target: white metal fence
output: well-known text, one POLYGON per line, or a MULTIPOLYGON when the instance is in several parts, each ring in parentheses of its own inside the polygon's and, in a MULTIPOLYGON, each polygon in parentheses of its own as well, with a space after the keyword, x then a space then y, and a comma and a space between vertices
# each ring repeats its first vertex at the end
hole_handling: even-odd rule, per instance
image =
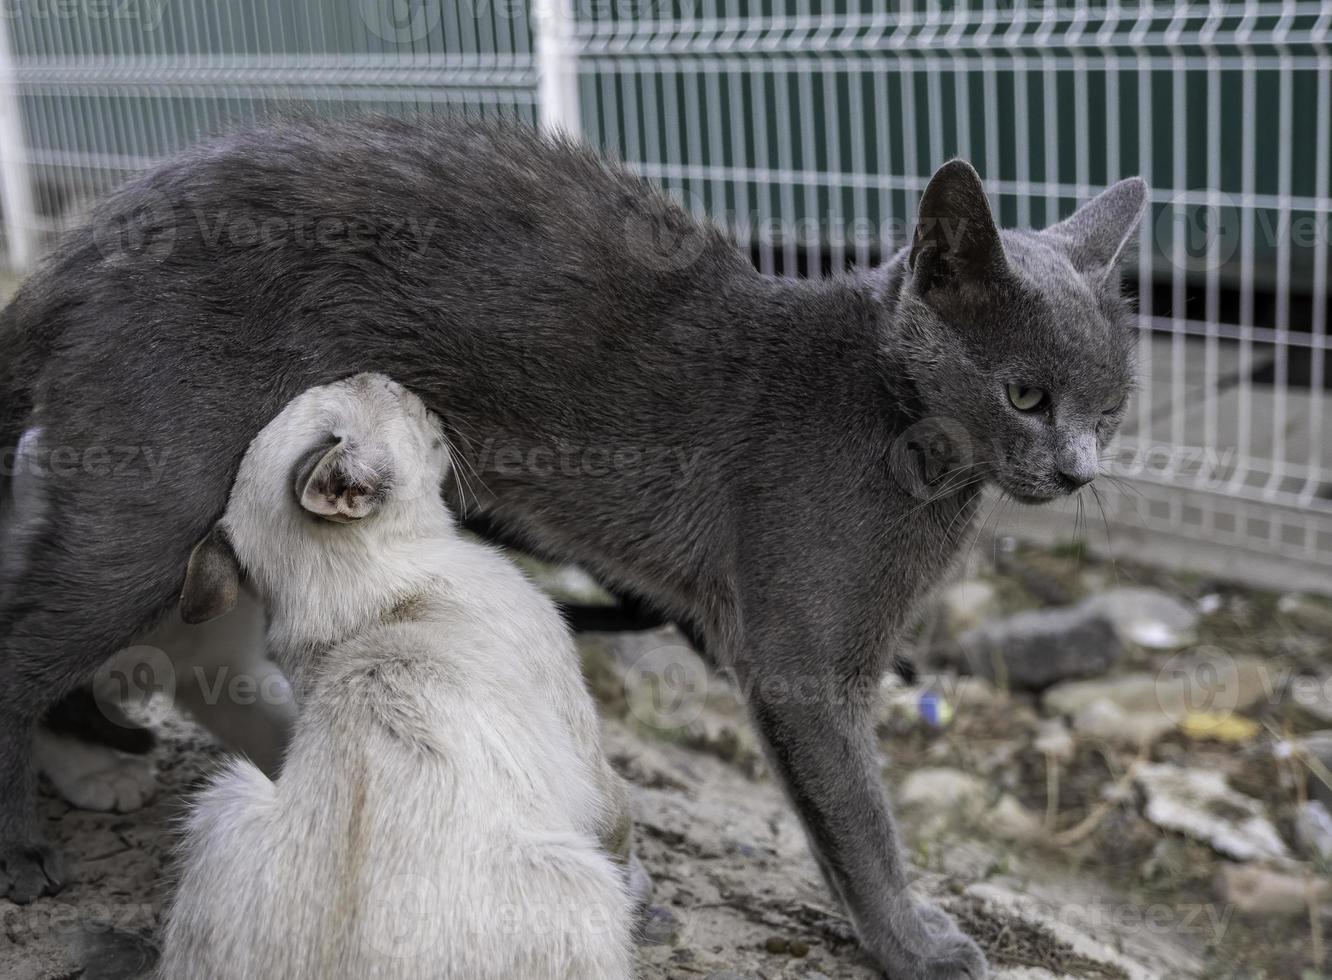
MULTIPOLYGON (((1328 331, 1329 237, 1332 232, 1332 6, 1304 1, 1203 4, 842 1, 816 10, 808 0, 533 0, 354 0, 340 5, 256 0, 1 0, 10 59, 0 70, 0 170, 11 263, 22 265, 41 240, 28 229, 58 225, 111 183, 205 133, 297 103, 313 111, 464 112, 510 116, 578 131, 732 228, 766 272, 806 275, 877 260, 904 240, 918 196, 934 167, 955 154, 972 160, 985 177, 997 212, 1006 224, 1043 226, 1118 177, 1141 172, 1154 189, 1134 277, 1140 289, 1142 388, 1119 446, 1132 489, 1110 494, 1113 537, 1121 550, 1332 592, 1332 426, 1326 419, 1332 368, 1328 331)), ((1069 529, 1047 515, 1026 521, 1028 530, 1069 529)))

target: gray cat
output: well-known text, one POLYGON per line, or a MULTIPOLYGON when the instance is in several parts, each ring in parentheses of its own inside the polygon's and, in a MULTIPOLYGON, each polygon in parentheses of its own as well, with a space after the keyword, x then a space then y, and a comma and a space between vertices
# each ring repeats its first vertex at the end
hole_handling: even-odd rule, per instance
POLYGON ((190 551, 219 517, 247 443, 299 391, 362 371, 383 371, 414 391, 443 419, 459 462, 452 500, 540 553, 575 562, 692 628, 714 664, 733 672, 827 878, 871 955, 896 978, 982 977, 984 956, 943 911, 912 897, 872 743, 876 688, 914 607, 945 574, 970 526, 984 482, 1031 503, 1073 493, 1096 475, 1098 454, 1119 423, 1133 375, 1134 322, 1114 269, 1143 212, 1147 188, 1136 178, 1115 185, 1064 222, 1041 233, 997 232, 976 172, 958 160, 941 167, 923 195, 914 243, 878 269, 811 282, 762 276, 725 236, 586 149, 512 128, 368 121, 297 124, 239 133, 189 151, 113 193, 25 284, 0 319, 6 362, 0 369, 0 445, 50 446, 41 459, 6 459, 41 475, 8 501, 0 607, 0 892, 22 902, 60 886, 58 862, 36 833, 27 745, 40 712, 174 603, 190 551))

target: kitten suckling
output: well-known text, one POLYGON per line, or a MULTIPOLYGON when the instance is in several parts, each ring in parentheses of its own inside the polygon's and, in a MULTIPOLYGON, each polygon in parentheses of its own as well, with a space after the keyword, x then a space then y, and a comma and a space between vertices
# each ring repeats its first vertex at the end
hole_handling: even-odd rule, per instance
POLYGON ((626 882, 628 820, 623 787, 601 753, 597 720, 570 637, 553 605, 501 553, 463 537, 438 494, 450 460, 439 424, 415 396, 380 375, 362 375, 301 394, 258 434, 244 458, 225 515, 192 556, 181 603, 188 620, 225 612, 242 572, 270 609, 269 643, 298 693, 302 709, 279 777, 272 781, 244 759, 229 762, 194 801, 182 850, 182 878, 163 935, 162 980, 381 978, 437 980, 626 980, 631 974, 631 902, 626 882))

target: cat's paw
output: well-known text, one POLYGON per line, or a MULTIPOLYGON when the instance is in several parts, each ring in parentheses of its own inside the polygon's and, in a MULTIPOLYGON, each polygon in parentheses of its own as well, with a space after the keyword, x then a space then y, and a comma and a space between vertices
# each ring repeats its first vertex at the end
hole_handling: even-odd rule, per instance
POLYGON ((45 774, 59 795, 73 806, 92 811, 126 813, 140 809, 152 799, 157 789, 155 766, 149 757, 126 755, 109 748, 39 730, 34 745, 34 756, 38 769, 45 774))
POLYGON ((986 958, 975 941, 961 931, 953 917, 942 908, 930 902, 907 898, 894 909, 890 919, 893 933, 890 951, 881 958, 891 977, 903 976, 928 980, 983 980, 990 975, 986 958))
POLYGON ((910 974, 925 980, 985 980, 989 975, 987 960, 980 948, 972 939, 957 929, 955 925, 949 933, 936 933, 934 946, 922 959, 917 972, 910 974))
POLYGON ((63 870, 58 856, 45 842, 30 840, 0 841, 0 898, 6 898, 17 904, 28 904, 43 895, 54 894, 63 886, 63 870))

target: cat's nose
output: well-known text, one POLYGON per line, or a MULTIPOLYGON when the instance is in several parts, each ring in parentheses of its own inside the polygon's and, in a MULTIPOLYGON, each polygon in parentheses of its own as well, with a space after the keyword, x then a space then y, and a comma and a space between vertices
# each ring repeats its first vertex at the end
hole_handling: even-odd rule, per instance
POLYGON ((1089 484, 1095 479, 1097 473, 1094 469, 1090 470, 1079 469, 1067 470, 1061 468, 1059 472, 1060 480, 1064 483, 1067 490, 1071 492, 1089 484))
POLYGON ((1081 437, 1069 440, 1058 455, 1056 466, 1059 478, 1070 492, 1091 483, 1099 473, 1099 463, 1096 443, 1094 438, 1081 437))

